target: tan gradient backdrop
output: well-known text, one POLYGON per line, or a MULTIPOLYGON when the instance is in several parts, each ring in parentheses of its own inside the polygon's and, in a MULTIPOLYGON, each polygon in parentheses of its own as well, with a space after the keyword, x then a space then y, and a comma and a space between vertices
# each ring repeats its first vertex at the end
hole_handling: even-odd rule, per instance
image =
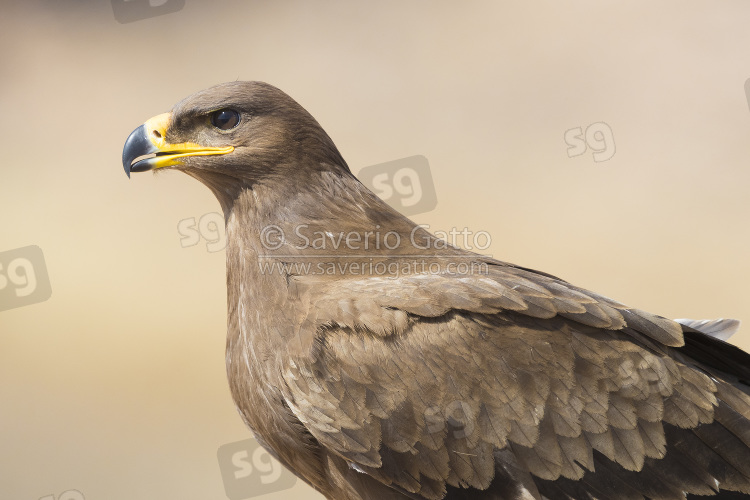
MULTIPOLYGON (((326 128, 353 169, 413 155, 424 155, 430 162, 438 199, 437 208, 414 218, 436 229, 465 228, 488 231, 494 238, 489 252, 497 258, 546 271, 626 303, 670 317, 737 317, 748 324, 732 341, 750 350, 750 265, 749 261, 750 113, 743 86, 750 73, 750 2, 728 2, 451 2, 417 1, 353 2, 187 1, 182 11, 127 24, 116 23, 109 1, 27 0, 3 3, 0 30, 0 252, 35 244, 44 251, 53 293, 46 302, 0 312, 0 498, 32 499, 76 489, 88 499, 226 499, 216 455, 218 447, 250 437, 231 403, 224 372, 225 302, 224 252, 208 252, 205 243, 182 248, 177 222, 220 210, 208 189, 180 173, 125 176, 120 163, 121 147, 131 130, 188 94, 215 83, 240 79, 263 80, 278 86, 302 103, 326 128), (591 152, 569 159, 563 133, 568 129, 604 121, 611 127, 617 152, 609 161, 595 162, 591 152)), ((300 481, 293 489, 261 497, 271 499, 321 498, 300 481)))

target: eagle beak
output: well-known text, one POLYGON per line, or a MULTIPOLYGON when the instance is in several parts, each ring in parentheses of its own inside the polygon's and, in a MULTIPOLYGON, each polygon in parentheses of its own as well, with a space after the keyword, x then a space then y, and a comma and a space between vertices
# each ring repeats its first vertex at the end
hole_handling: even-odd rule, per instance
POLYGON ((134 130, 125 142, 122 159, 124 169, 129 178, 131 172, 141 172, 181 164, 181 158, 189 156, 216 155, 229 153, 233 151, 235 147, 206 147, 193 143, 188 142, 176 144, 170 144, 166 142, 166 132, 171 119, 171 113, 165 113, 152 118, 134 130))

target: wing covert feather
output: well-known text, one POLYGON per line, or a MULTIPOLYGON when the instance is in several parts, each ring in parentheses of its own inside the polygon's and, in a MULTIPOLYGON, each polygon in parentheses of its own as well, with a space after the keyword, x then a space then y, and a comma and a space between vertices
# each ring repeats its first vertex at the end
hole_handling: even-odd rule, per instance
MULTIPOLYGON (((475 279, 452 276, 416 276, 390 281, 376 278, 351 280, 310 301, 310 311, 297 321, 300 329, 314 328, 313 340, 302 341, 283 375, 288 391, 287 404, 321 445, 379 481, 429 500, 463 488, 485 489, 510 466, 497 457, 513 455, 516 466, 540 485, 555 481, 592 492, 604 488, 595 471, 616 470, 620 479, 641 471, 656 482, 659 461, 679 453, 668 437, 683 428, 707 451, 695 462, 670 462, 671 470, 702 469, 701 478, 689 481, 679 490, 697 493, 713 488, 715 479, 728 487, 750 492, 750 471, 735 462, 750 436, 747 426, 750 398, 717 379, 670 357, 670 346, 682 345, 682 330, 677 323, 626 306, 553 279, 506 267, 475 279), (722 455, 707 447, 705 443, 718 434, 735 445, 722 455), (728 423, 719 425, 717 414, 728 423)), ((629 497, 632 487, 623 487, 616 498, 629 497)), ((301 296, 308 292, 303 285, 296 287, 301 296)))

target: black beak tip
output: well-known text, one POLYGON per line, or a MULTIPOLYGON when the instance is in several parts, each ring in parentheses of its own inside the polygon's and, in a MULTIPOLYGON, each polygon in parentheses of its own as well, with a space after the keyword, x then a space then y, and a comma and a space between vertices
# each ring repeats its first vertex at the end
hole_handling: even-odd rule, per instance
POLYGON ((149 139, 146 127, 145 125, 141 125, 132 132, 127 139, 123 148, 122 159, 123 167, 127 176, 130 178, 131 172, 135 172, 147 170, 150 168, 141 169, 133 168, 132 163, 136 158, 156 152, 156 149, 149 139))

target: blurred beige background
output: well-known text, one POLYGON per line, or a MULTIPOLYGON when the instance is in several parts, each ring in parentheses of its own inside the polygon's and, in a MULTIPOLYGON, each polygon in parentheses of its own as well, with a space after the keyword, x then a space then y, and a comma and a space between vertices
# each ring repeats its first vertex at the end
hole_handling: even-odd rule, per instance
MULTIPOLYGON (((0 252, 36 244, 44 251, 53 294, 48 301, 0 312, 0 494, 1 498, 75 500, 72 489, 88 499, 226 499, 217 457, 218 447, 250 437, 231 403, 224 370, 225 302, 224 252, 208 252, 206 242, 183 248, 177 223, 220 210, 208 189, 182 174, 124 176, 119 158, 129 131, 191 93, 215 83, 240 79, 264 80, 283 89, 308 109, 332 136, 354 172, 374 164, 415 155, 428 158, 437 194, 437 208, 413 218, 436 229, 464 228, 491 233, 493 257, 549 272, 627 303, 669 317, 737 317, 748 325, 731 341, 750 350, 749 198, 750 114, 743 86, 750 73, 750 2, 485 1, 281 2, 187 0, 182 11, 125 24, 116 21, 108 1, 27 0, 4 2, 0 22, 0 252), (603 121, 611 128, 617 152, 607 161, 595 162, 591 150, 570 159, 565 131, 603 121)), ((293 489, 265 495, 264 500, 321 498, 299 481, 293 489)))

